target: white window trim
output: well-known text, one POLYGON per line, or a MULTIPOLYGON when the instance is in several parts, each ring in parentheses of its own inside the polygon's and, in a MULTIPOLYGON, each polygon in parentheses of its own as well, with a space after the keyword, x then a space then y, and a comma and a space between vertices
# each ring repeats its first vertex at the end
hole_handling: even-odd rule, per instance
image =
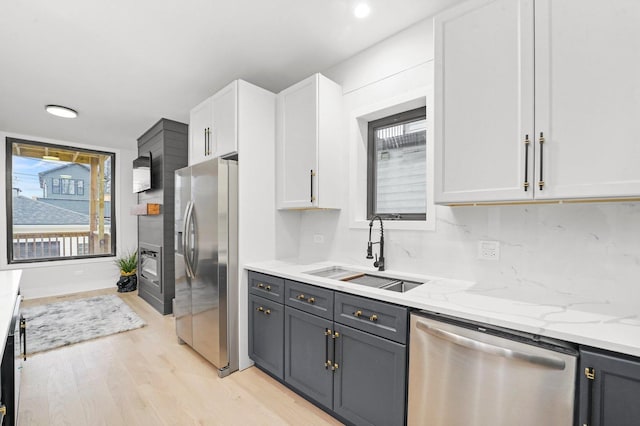
POLYGON ((427 183, 426 221, 401 221, 385 220, 385 229, 424 231, 434 231, 436 222, 436 210, 433 202, 434 184, 434 99, 432 87, 422 87, 381 102, 357 109, 350 114, 348 126, 349 130, 349 203, 348 211, 349 223, 349 228, 356 229, 368 228, 370 222, 366 219, 367 209, 367 142, 368 122, 381 118, 423 106, 427 107, 427 144, 426 149, 427 183))

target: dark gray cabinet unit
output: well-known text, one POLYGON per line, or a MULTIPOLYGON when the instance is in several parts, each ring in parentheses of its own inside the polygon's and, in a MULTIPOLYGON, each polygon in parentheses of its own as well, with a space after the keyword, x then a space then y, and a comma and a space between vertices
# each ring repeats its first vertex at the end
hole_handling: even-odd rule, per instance
POLYGON ((249 347, 250 356, 258 366, 280 379, 288 386, 342 420, 355 425, 403 425, 406 421, 406 406, 407 332, 408 308, 343 293, 307 284, 249 271, 250 315, 249 347), (284 304, 284 342, 278 334, 274 319, 278 317, 281 299, 284 304), (261 310, 273 305, 271 313, 272 328, 268 329, 261 324, 261 310), (278 362, 278 353, 283 353, 283 375, 279 374, 281 366, 278 362))
POLYGON ((640 422, 640 360, 630 357, 593 349, 580 349, 579 385, 580 389, 579 416, 579 424, 590 426, 637 426, 640 422))
POLYGON ((333 325, 332 321, 286 306, 285 311, 285 369, 284 380, 287 384, 328 409, 332 409, 333 403, 333 364, 332 360, 333 348, 332 335, 333 325))
POLYGON ((380 337, 339 324, 335 324, 334 329, 339 336, 335 341, 336 360, 338 364, 334 378, 334 401, 333 410, 340 416, 358 425, 403 425, 405 421, 406 391, 406 376, 407 354, 406 346, 380 337))
POLYGON ((284 365, 284 359, 283 354, 284 348, 283 335, 284 319, 284 306, 280 303, 253 294, 249 294, 249 356, 259 366, 281 380, 283 379, 284 365))
POLYGON ((175 295, 174 226, 174 196, 175 192, 174 171, 187 165, 188 149, 188 125, 166 119, 161 119, 138 139, 138 152, 140 156, 151 156, 151 189, 138 193, 138 204, 149 203, 160 204, 160 215, 138 215, 138 243, 139 247, 138 286, 138 294, 162 314, 172 314, 172 301, 175 295))

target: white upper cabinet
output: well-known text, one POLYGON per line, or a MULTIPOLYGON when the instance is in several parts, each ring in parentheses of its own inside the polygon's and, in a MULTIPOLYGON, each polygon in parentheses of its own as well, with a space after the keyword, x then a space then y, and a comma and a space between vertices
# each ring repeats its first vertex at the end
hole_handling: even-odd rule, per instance
POLYGON ((189 131, 190 132, 189 165, 193 165, 211 158, 228 156, 239 152, 242 137, 258 137, 255 132, 264 131, 262 138, 266 140, 273 140, 275 94, 242 80, 235 80, 196 107, 191 111, 189 131))
POLYGON ((473 0, 445 12, 435 18, 436 126, 436 203, 458 203, 628 197, 640 195, 640 168, 636 164, 640 154, 640 145, 633 142, 640 129, 640 62, 636 59, 640 46, 640 2, 631 0, 473 0))
POLYGON ((542 132, 545 139, 542 155, 537 157, 536 172, 545 183, 541 192, 536 184, 536 199, 635 197, 640 195, 640 91, 640 2, 636 0, 536 0, 535 80, 536 90, 535 96, 536 141, 542 132))
POLYGON ((212 96, 213 116, 212 137, 215 157, 225 156, 237 152, 238 148, 237 138, 238 134, 238 80, 235 80, 212 96))
POLYGON ((208 159, 213 158, 213 150, 211 136, 211 129, 213 125, 213 108, 212 97, 205 100, 191 110, 189 124, 189 146, 188 161, 189 165, 193 165, 199 163, 208 159))
POLYGON ((342 107, 342 90, 340 86, 320 74, 316 74, 280 92, 277 98, 277 149, 276 153, 277 169, 277 192, 278 208, 283 209, 326 208, 340 209, 340 183, 342 107))

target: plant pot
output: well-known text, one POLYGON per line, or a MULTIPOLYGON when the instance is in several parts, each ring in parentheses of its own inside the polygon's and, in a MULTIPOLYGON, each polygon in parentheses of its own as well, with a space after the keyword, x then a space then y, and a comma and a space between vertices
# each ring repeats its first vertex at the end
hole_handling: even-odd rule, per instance
POLYGON ((117 282, 118 292, 129 292, 133 291, 137 289, 137 276, 135 270, 131 272, 125 272, 121 271, 121 275, 119 281, 117 282))

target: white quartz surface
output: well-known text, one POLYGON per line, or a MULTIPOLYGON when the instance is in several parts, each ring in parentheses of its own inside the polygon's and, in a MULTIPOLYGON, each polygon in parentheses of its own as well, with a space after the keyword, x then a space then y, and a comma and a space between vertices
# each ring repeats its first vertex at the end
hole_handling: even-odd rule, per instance
POLYGON ((295 261, 270 261, 244 265, 246 269, 313 284, 323 287, 421 309, 517 330, 614 351, 640 357, 640 313, 635 307, 594 300, 550 291, 546 288, 523 284, 517 286, 489 289, 476 287, 474 282, 456 280, 392 271, 380 272, 376 270, 334 262, 302 263, 295 261), (403 293, 373 288, 310 275, 306 273, 335 265, 354 270, 424 282, 421 286, 403 293))
POLYGON ((0 274, 0 349, 1 347, 0 356, 3 353, 10 326, 15 304, 19 291, 19 284, 22 272, 21 270, 2 270, 0 274))

